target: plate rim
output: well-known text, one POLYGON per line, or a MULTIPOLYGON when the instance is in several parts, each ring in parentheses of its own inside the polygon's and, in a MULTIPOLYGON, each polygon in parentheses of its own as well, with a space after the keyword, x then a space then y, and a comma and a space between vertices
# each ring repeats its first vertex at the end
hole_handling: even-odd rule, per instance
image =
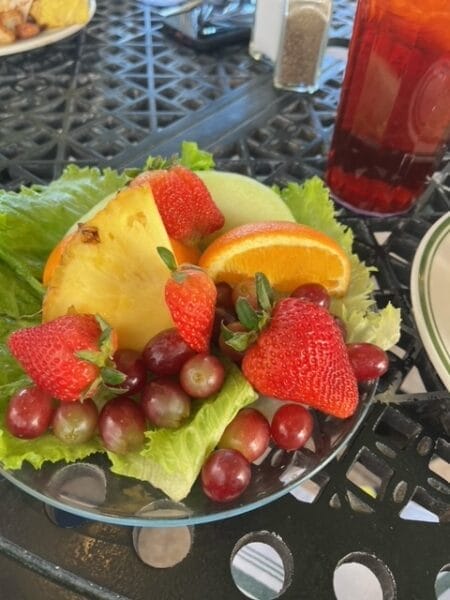
MULTIPOLYGON (((139 511, 127 517, 96 512, 95 507, 84 509, 74 504, 66 503, 53 497, 48 496, 17 479, 14 475, 15 471, 8 471, 0 462, 0 475, 22 491, 47 505, 89 520, 129 527, 163 528, 200 525, 220 521, 239 516, 268 505, 293 491, 297 486, 310 479, 320 472, 344 450, 348 447, 361 428, 375 400, 375 396, 378 386, 378 379, 371 381, 359 391, 360 403, 357 415, 352 426, 342 438, 332 452, 310 470, 303 473, 288 483, 282 488, 265 497, 254 500, 243 506, 236 506, 228 508, 223 504, 223 510, 209 514, 193 515, 187 513, 185 517, 170 518, 154 518, 147 516, 139 515, 139 511)), ((83 460, 78 462, 89 462, 89 456, 83 460)))
POLYGON ((45 30, 36 36, 28 39, 14 42, 0 47, 0 57, 12 55, 44 47, 62 40, 76 33, 87 26, 94 16, 96 9, 96 0, 89 0, 89 14, 87 22, 83 24, 78 24, 62 28, 54 28, 45 30))
POLYGON ((432 265, 442 241, 450 234, 450 210, 437 220, 427 231, 416 251, 413 261, 410 278, 411 300, 414 318, 425 349, 437 373, 446 387, 450 392, 450 354, 445 345, 437 328, 430 299, 429 278, 432 265))

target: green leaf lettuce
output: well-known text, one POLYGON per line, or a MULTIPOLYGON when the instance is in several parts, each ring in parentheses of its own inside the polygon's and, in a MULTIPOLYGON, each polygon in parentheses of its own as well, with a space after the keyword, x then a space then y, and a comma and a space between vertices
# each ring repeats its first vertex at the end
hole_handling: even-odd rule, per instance
POLYGON ((374 282, 371 274, 377 269, 365 265, 352 251, 353 231, 338 221, 338 215, 324 183, 316 176, 301 184, 291 183, 281 190, 276 189, 293 214, 296 221, 319 230, 326 234, 336 241, 349 256, 351 267, 351 278, 349 288, 344 298, 332 298, 331 312, 342 319, 347 326, 347 342, 371 342, 386 350, 396 344, 400 336, 401 312, 390 303, 385 308, 378 310, 373 296, 374 282))
POLYGON ((111 470, 116 474, 129 476, 150 482, 154 487, 160 489, 176 502, 186 497, 198 476, 204 461, 219 441, 227 424, 232 420, 239 410, 256 400, 256 393, 237 367, 231 364, 224 384, 220 392, 209 399, 201 402, 189 421, 177 429, 159 429, 147 432, 148 441, 143 451, 139 454, 121 456, 108 452, 112 465, 111 470))

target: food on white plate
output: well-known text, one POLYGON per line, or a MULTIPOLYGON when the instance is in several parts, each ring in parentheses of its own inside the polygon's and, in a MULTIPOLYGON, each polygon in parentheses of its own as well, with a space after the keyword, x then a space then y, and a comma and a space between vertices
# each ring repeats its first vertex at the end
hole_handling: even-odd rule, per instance
POLYGON ((290 452, 302 447, 311 435, 311 410, 346 419, 358 409, 358 382, 380 376, 389 368, 386 352, 399 337, 400 312, 389 304, 378 311, 372 297, 371 271, 352 252, 353 233, 338 222, 326 188, 318 178, 277 190, 266 190, 249 178, 232 174, 212 175, 213 158, 192 143, 184 143, 178 160, 149 159, 143 170, 130 170, 123 173, 71 166, 50 186, 17 192, 0 191, 0 261, 0 283, 7 292, 0 300, 1 353, 5 364, 0 379, 0 460, 7 469, 20 469, 25 460, 38 469, 46 461, 76 461, 98 452, 107 453, 113 473, 146 481, 178 502, 187 496, 201 472, 201 486, 212 501, 229 502, 244 493, 251 479, 252 466, 271 444, 290 452), (236 216, 231 202, 222 198, 226 188, 242 202, 251 194, 250 223, 228 225, 236 216), (257 394, 270 395, 282 406, 274 421, 258 413, 257 394), (26 404, 35 418, 36 428, 27 422, 26 404), (51 348, 64 348, 64 361, 51 352, 51 348), (254 221, 260 211, 265 223, 254 221), (265 200, 272 206, 266 213, 265 200))
POLYGON ((42 27, 54 28, 65 27, 78 24, 81 25, 86 23, 89 18, 89 0, 71 0, 68 2, 65 0, 33 0, 30 13, 36 23, 42 27))
POLYGON ((16 37, 15 32, 5 27, 1 22, 1 14, 0 16, 0 45, 6 45, 11 43, 15 41, 16 37))
POLYGON ((28 16, 33 0, 0 0, 0 14, 5 13, 9 11, 18 11, 25 20, 28 16))
POLYGON ((48 28, 58 28, 87 23, 89 16, 89 0, 72 0, 68 3, 63 0, 0 0, 0 45, 8 45, 17 41, 35 37, 48 28))
POLYGON ((32 4, 32 0, 0 0, 0 45, 4 45, 12 43, 18 39, 24 39, 37 35, 40 31, 40 27, 29 18, 29 12, 32 4))

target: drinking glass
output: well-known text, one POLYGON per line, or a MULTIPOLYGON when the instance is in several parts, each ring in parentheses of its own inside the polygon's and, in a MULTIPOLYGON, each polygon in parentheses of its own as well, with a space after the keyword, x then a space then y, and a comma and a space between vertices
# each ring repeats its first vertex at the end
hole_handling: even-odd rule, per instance
POLYGON ((398 214, 408 211, 423 190, 429 178, 440 163, 450 131, 450 0, 359 0, 335 128, 330 151, 326 179, 336 200, 358 212, 381 215, 398 214))

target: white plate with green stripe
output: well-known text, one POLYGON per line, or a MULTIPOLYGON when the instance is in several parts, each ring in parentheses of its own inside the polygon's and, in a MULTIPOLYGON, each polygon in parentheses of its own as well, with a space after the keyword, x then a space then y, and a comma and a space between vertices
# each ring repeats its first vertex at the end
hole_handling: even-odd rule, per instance
POLYGON ((414 258, 411 274, 411 297, 415 320, 425 348, 432 363, 446 387, 450 391, 450 212, 447 212, 429 229, 420 243, 414 258))

